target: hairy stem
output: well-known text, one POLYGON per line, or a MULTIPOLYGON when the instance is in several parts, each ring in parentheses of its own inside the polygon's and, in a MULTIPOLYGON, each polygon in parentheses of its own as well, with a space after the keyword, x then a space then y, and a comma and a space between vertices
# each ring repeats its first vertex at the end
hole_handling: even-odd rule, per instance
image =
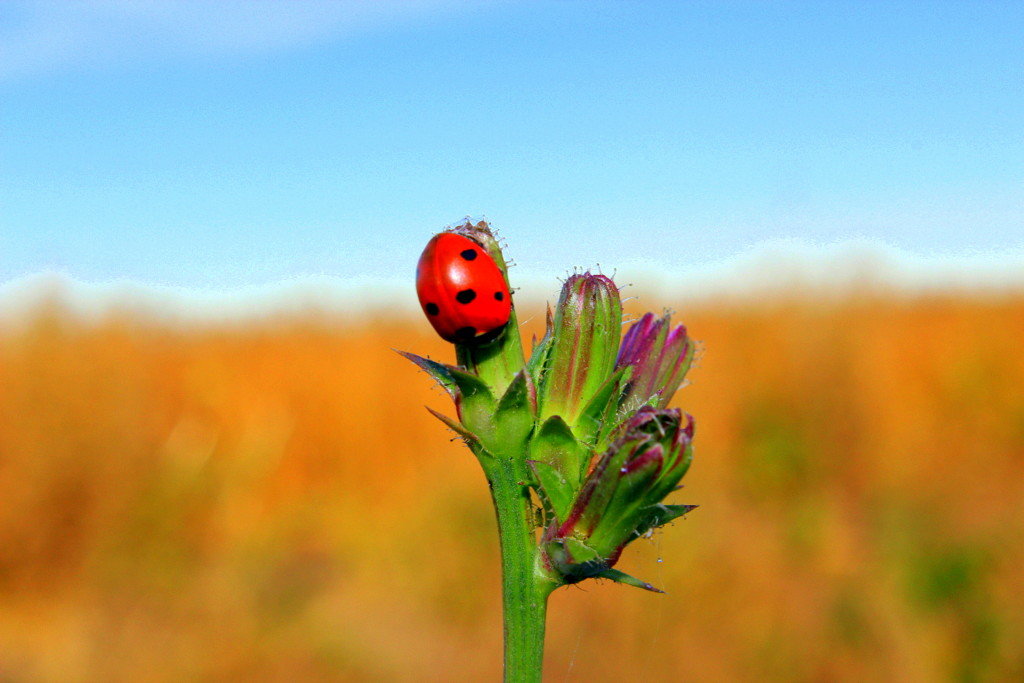
POLYGON ((511 459, 499 458, 493 464, 488 474, 497 517, 501 551, 504 629, 505 683, 532 683, 541 681, 547 599, 558 583, 541 565, 533 521, 533 509, 527 487, 516 477, 516 469, 511 459))

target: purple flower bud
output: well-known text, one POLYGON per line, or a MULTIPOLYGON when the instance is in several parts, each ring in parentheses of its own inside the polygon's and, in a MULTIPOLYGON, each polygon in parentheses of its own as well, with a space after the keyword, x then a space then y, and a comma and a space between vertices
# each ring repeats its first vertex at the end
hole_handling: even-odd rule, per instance
POLYGON ((666 522, 687 511, 689 506, 662 506, 661 501, 673 491, 689 466, 692 453, 693 420, 676 409, 666 410, 644 406, 623 424, 622 434, 600 458, 579 491, 564 521, 554 524, 545 532, 544 541, 551 564, 571 580, 580 580, 611 567, 617 560, 624 546, 650 529, 666 522))
POLYGON ((684 325, 679 325, 673 329, 668 313, 657 320, 652 313, 648 313, 629 327, 623 338, 615 369, 629 366, 633 368, 629 383, 622 399, 622 404, 628 408, 649 403, 661 409, 665 407, 681 384, 691 364, 695 348, 684 325))

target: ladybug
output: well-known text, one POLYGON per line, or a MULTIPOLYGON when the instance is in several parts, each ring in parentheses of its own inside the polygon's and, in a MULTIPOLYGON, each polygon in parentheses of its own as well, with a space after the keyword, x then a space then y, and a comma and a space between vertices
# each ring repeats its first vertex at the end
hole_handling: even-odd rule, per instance
POLYGON ((509 320, 511 313, 511 296, 503 274, 494 260, 480 244, 462 235, 451 232, 437 234, 428 242, 417 265, 416 281, 418 298, 425 314, 438 334, 448 342, 459 343, 487 341, 497 336, 509 320))

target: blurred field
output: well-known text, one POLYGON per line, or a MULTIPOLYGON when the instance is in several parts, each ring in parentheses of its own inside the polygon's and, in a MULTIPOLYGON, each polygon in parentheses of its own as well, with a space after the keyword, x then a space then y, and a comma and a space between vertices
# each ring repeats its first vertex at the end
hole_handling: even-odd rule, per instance
MULTIPOLYGON (((0 681, 324 680, 388 681, 497 680, 500 674, 500 610, 496 542, 485 482, 472 458, 423 408, 424 403, 450 413, 447 398, 392 347, 449 360, 450 352, 419 319, 361 319, 311 312, 229 324, 171 324, 128 311, 81 321, 53 300, 0 332, 0 681)), ((594 581, 552 596, 546 676, 552 681, 797 680, 1023 680, 1024 656, 1024 297, 906 296, 876 291, 855 295, 689 305, 679 312, 705 351, 676 402, 697 417, 696 461, 674 502, 697 503, 701 509, 626 553, 621 567, 667 589, 664 597, 594 581)))

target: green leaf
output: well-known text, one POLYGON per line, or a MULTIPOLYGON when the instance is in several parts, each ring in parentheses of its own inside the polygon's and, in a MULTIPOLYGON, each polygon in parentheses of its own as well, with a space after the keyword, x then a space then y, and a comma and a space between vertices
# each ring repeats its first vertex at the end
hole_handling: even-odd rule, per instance
POLYGON ((451 395, 454 396, 456 385, 446 365, 408 352, 395 350, 396 352, 414 363, 433 377, 438 383, 443 388, 451 395))
POLYGON ((609 413, 614 416, 622 388, 632 372, 633 366, 626 366, 613 373, 598 390, 580 414, 574 426, 574 432, 582 442, 594 445, 599 435, 603 432, 609 413))
POLYGON ((568 537, 563 540, 564 546, 576 564, 583 564, 595 560, 603 560, 597 551, 579 540, 572 537, 568 537))
POLYGON ((573 491, 559 470, 544 461, 528 461, 537 479, 537 491, 543 502, 551 509, 559 523, 565 522, 572 504, 573 491))
POLYGON ((571 430, 561 417, 556 415, 547 419, 533 437, 530 447, 530 459, 547 463, 559 471, 573 493, 579 488, 581 463, 587 459, 587 451, 576 439, 571 430))
POLYGON ((503 410, 511 411, 524 410, 530 414, 532 405, 530 399, 530 381, 527 373, 523 370, 517 374, 500 400, 498 407, 499 412, 503 410))
POLYGON ((642 510, 637 524, 630 540, 641 537, 652 529, 662 526, 687 513, 699 506, 694 505, 657 504, 646 507, 642 510))
POLYGON ((540 380, 540 375, 546 362, 551 347, 553 322, 553 315, 549 304, 547 308, 546 319, 546 330, 542 339, 538 342, 535 336, 530 357, 526 365, 536 383, 540 380))
POLYGON ((633 586, 657 593, 664 593, 664 591, 655 587, 649 583, 636 578, 617 569, 609 568, 601 572, 594 575, 594 578, 605 578, 623 584, 633 586))
POLYGON ((454 432, 471 444, 480 444, 479 438, 458 422, 427 406, 427 410, 454 432))
POLYGON ((445 366, 457 388, 456 397, 456 404, 461 422, 482 440, 487 441, 493 436, 495 428, 494 417, 496 408, 494 399, 486 383, 477 376, 454 366, 445 366))
POLYGON ((449 365, 444 366, 456 387, 461 392, 466 395, 481 394, 485 394, 493 403, 493 397, 489 387, 480 377, 457 366, 449 365))
POLYGON ((582 542, 572 537, 565 537, 548 542, 545 546, 545 551, 553 566, 562 576, 566 583, 575 583, 591 577, 608 568, 606 560, 594 549, 582 542))
POLYGON ((603 414, 599 417, 600 423, 600 429, 594 441, 594 447, 597 452, 603 452, 609 447, 624 419, 628 417, 630 413, 622 409, 622 398, 627 390, 634 370, 630 366, 622 375, 619 380, 619 385, 606 405, 603 414))
POLYGON ((513 457, 522 457, 524 443, 534 428, 535 394, 529 374, 524 370, 518 373, 499 402, 496 413, 496 436, 494 448, 513 457))

